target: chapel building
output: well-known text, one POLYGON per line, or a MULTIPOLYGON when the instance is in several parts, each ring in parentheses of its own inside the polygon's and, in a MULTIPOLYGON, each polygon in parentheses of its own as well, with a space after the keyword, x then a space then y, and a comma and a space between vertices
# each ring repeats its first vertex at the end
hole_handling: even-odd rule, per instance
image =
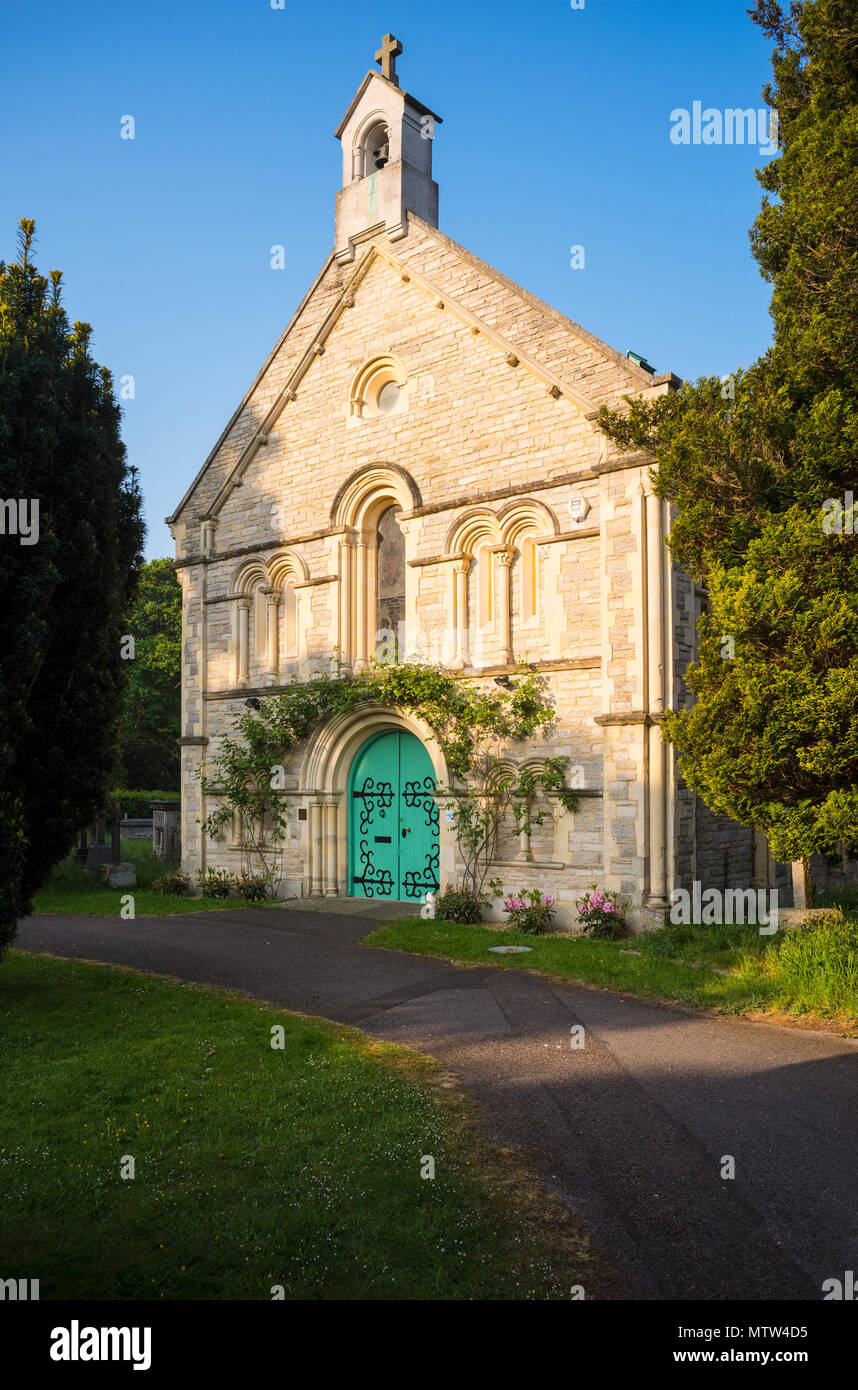
MULTIPOLYGON (((538 766, 546 756, 563 756, 575 771, 576 813, 549 797, 532 836, 500 835, 493 870, 509 892, 535 886, 556 896, 559 925, 575 925, 575 901, 592 882, 631 901, 634 926, 660 925, 673 886, 771 886, 778 871, 755 833, 711 815, 682 782, 659 729, 663 712, 688 698, 680 677, 692 656, 701 595, 667 550, 668 507, 654 495, 648 454, 618 454, 596 425, 599 408, 674 390, 679 380, 605 344, 440 232, 433 156, 441 118, 401 88, 395 69, 401 45, 389 35, 336 131, 344 156, 333 251, 171 518, 183 597, 182 746, 182 847, 184 869, 239 868, 243 848, 238 830, 206 838, 200 824, 218 802, 199 783, 237 709, 319 669, 358 672, 376 657, 426 660, 459 677, 491 684, 525 662, 544 675, 557 713, 551 736, 505 750, 511 767, 538 766)), ((414 902, 459 878, 454 828, 430 792, 449 783, 443 756, 430 728, 398 709, 365 707, 325 722, 289 760, 283 795, 288 815, 281 894, 290 897, 377 897, 414 902)))

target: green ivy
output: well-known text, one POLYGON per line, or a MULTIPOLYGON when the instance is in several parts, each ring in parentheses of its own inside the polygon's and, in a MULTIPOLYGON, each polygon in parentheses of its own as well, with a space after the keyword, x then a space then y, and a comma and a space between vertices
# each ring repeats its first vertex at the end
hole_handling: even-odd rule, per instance
POLYGON ((221 804, 202 822, 204 831, 213 837, 234 817, 238 819, 246 852, 266 863, 266 855, 277 855, 286 831, 286 816, 281 795, 287 759, 321 722, 371 703, 412 713, 431 728, 446 759, 452 785, 438 790, 450 797, 458 840, 466 865, 465 880, 481 890, 491 856, 494 835, 507 807, 511 810, 518 829, 527 833, 545 817, 530 805, 538 787, 556 794, 568 811, 577 809, 577 798, 564 787, 564 758, 546 759, 540 771, 530 769, 514 777, 504 775, 498 754, 504 746, 546 731, 553 721, 553 708, 542 677, 522 666, 508 687, 487 689, 419 663, 388 665, 375 664, 353 676, 319 675, 308 681, 292 683, 262 702, 259 712, 243 708, 234 714, 232 733, 223 737, 213 761, 213 775, 200 774, 203 791, 221 798, 221 804))

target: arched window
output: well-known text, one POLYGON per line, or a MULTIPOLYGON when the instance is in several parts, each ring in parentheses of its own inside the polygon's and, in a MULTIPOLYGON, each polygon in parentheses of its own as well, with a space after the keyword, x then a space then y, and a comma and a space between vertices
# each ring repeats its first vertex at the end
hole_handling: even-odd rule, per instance
POLYGON ((352 382, 349 405, 349 417, 351 424, 361 420, 379 419, 402 413, 407 409, 408 395, 406 376, 402 363, 393 355, 385 354, 371 359, 362 366, 352 382))
POLYGON ((297 595, 293 582, 287 582, 283 588, 281 600, 283 612, 282 623, 282 632, 283 654, 286 659, 298 657, 297 610, 297 595))
POLYGON ((392 660, 399 658, 399 629, 406 616, 407 576, 406 560, 408 520, 399 518, 422 504, 419 489, 403 468, 373 463, 356 471, 339 490, 331 509, 331 524, 341 532, 337 570, 339 601, 337 645, 342 667, 363 669, 377 652, 376 633, 381 632, 385 644, 383 659, 392 660), (391 639, 395 633, 397 641, 393 648, 391 639))
POLYGON ((494 619, 494 577, 493 552, 488 546, 484 546, 479 549, 476 558, 476 575, 478 624, 481 629, 490 628, 494 619))
POLYGON ((406 576, 405 540, 397 518, 401 510, 400 506, 389 506, 380 513, 376 525, 375 610, 376 646, 383 648, 378 659, 395 660, 399 655, 399 640, 405 618, 406 576))
POLYGON ((277 673, 282 662, 295 660, 301 656, 304 640, 299 593, 300 585, 308 579, 307 566, 301 556, 293 551, 283 551, 272 556, 269 563, 270 583, 271 588, 269 618, 269 661, 272 672, 277 673))
POLYGON ((251 648, 258 663, 265 663, 267 658, 267 593, 262 587, 257 587, 253 595, 251 648))
POLYGON ((520 543, 520 611, 522 623, 528 623, 538 619, 540 608, 539 577, 539 552, 535 541, 527 536, 520 543))

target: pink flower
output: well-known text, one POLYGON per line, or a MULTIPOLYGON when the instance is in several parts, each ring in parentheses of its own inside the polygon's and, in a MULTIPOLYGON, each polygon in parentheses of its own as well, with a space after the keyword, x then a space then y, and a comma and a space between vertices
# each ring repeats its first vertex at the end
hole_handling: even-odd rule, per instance
POLYGON ((587 910, 585 902, 578 902, 576 905, 578 912, 583 914, 587 910))
POLYGON ((604 905, 602 910, 606 913, 611 914, 615 912, 615 907, 610 901, 606 901, 604 905))
POLYGON ((590 901, 590 905, 597 908, 602 907, 605 901, 605 896, 601 890, 596 890, 592 895, 590 901))
POLYGON ((553 896, 549 894, 545 894, 543 898, 543 905, 550 907, 553 905, 555 900, 553 896))

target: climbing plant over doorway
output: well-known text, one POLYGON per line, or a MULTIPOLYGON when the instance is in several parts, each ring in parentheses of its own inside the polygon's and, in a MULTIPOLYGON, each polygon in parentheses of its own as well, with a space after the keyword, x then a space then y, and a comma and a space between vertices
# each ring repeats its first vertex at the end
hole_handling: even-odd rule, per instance
POLYGON ((451 784, 438 792, 448 799, 463 866, 463 887, 481 894, 489 870, 498 824, 509 810, 519 830, 526 834, 545 817, 532 809, 536 787, 555 794, 567 810, 577 810, 577 797, 564 784, 565 758, 546 758, 540 767, 511 777, 500 762, 501 750, 551 726, 554 711, 542 679, 526 667, 520 667, 508 687, 487 689, 419 663, 372 665, 354 676, 321 675, 286 687, 263 701, 258 712, 243 708, 234 715, 232 732, 221 739, 209 776, 201 774, 202 789, 221 801, 202 823, 205 833, 213 837, 235 819, 250 867, 275 876, 288 821, 281 792, 287 759, 323 720, 369 704, 400 710, 420 718, 431 728, 446 759, 451 784))

